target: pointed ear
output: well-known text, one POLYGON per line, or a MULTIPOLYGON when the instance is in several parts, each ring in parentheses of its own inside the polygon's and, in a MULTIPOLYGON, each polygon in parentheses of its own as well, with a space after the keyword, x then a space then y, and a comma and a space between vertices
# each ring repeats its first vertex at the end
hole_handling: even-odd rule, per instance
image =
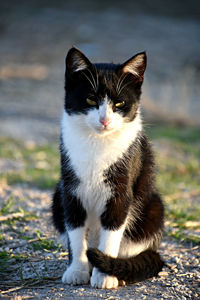
POLYGON ((146 67, 146 63, 147 59, 145 51, 137 54, 131 58, 123 64, 122 71, 125 73, 130 73, 137 77, 142 81, 143 81, 144 74, 146 67))
POLYGON ((69 75, 76 72, 86 69, 92 65, 91 63, 85 55, 78 49, 74 47, 70 49, 66 57, 66 75, 69 75))

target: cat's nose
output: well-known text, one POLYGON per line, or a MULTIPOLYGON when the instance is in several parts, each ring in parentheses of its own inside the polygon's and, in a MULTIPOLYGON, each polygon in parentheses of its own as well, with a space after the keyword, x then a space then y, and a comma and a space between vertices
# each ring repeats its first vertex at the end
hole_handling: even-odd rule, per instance
POLYGON ((106 118, 100 118, 100 122, 102 125, 106 127, 107 126, 111 123, 111 120, 108 118, 104 119, 106 118))

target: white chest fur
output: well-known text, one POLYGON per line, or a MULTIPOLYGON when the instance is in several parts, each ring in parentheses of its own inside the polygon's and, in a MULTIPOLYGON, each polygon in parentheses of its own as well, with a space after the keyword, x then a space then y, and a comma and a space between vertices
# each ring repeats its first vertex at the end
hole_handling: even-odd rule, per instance
POLYGON ((105 136, 97 133, 87 126, 85 119, 85 115, 75 115, 69 116, 65 111, 63 114, 61 130, 65 149, 70 157, 71 164, 77 176, 80 180, 80 183, 75 192, 76 196, 79 197, 84 207, 88 211, 93 210, 99 215, 102 213, 106 202, 111 196, 111 189, 104 182, 104 172, 114 163, 121 158, 135 139, 141 129, 141 121, 139 116, 132 122, 124 123, 120 131, 113 132, 105 136))

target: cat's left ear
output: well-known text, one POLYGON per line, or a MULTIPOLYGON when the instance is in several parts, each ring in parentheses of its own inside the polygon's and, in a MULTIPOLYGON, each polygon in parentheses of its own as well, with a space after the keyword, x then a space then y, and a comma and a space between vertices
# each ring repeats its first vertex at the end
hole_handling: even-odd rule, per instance
POLYGON ((144 77, 144 73, 146 68, 147 61, 146 52, 142 52, 137 54, 131 58, 122 65, 122 72, 126 73, 130 73, 134 75, 136 77, 141 81, 143 81, 144 77))
POLYGON ((88 58, 78 49, 74 47, 70 49, 66 57, 66 75, 70 76, 71 74, 84 70, 88 68, 92 65, 88 58))

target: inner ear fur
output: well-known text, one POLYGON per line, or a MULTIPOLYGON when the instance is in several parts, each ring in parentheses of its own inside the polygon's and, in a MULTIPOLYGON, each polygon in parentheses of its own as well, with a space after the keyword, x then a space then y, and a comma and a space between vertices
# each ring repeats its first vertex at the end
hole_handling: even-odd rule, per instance
POLYGON ((126 73, 130 73, 142 80, 143 80, 144 73, 146 68, 147 61, 146 52, 142 52, 137 54, 125 62, 122 66, 122 72, 126 73))

